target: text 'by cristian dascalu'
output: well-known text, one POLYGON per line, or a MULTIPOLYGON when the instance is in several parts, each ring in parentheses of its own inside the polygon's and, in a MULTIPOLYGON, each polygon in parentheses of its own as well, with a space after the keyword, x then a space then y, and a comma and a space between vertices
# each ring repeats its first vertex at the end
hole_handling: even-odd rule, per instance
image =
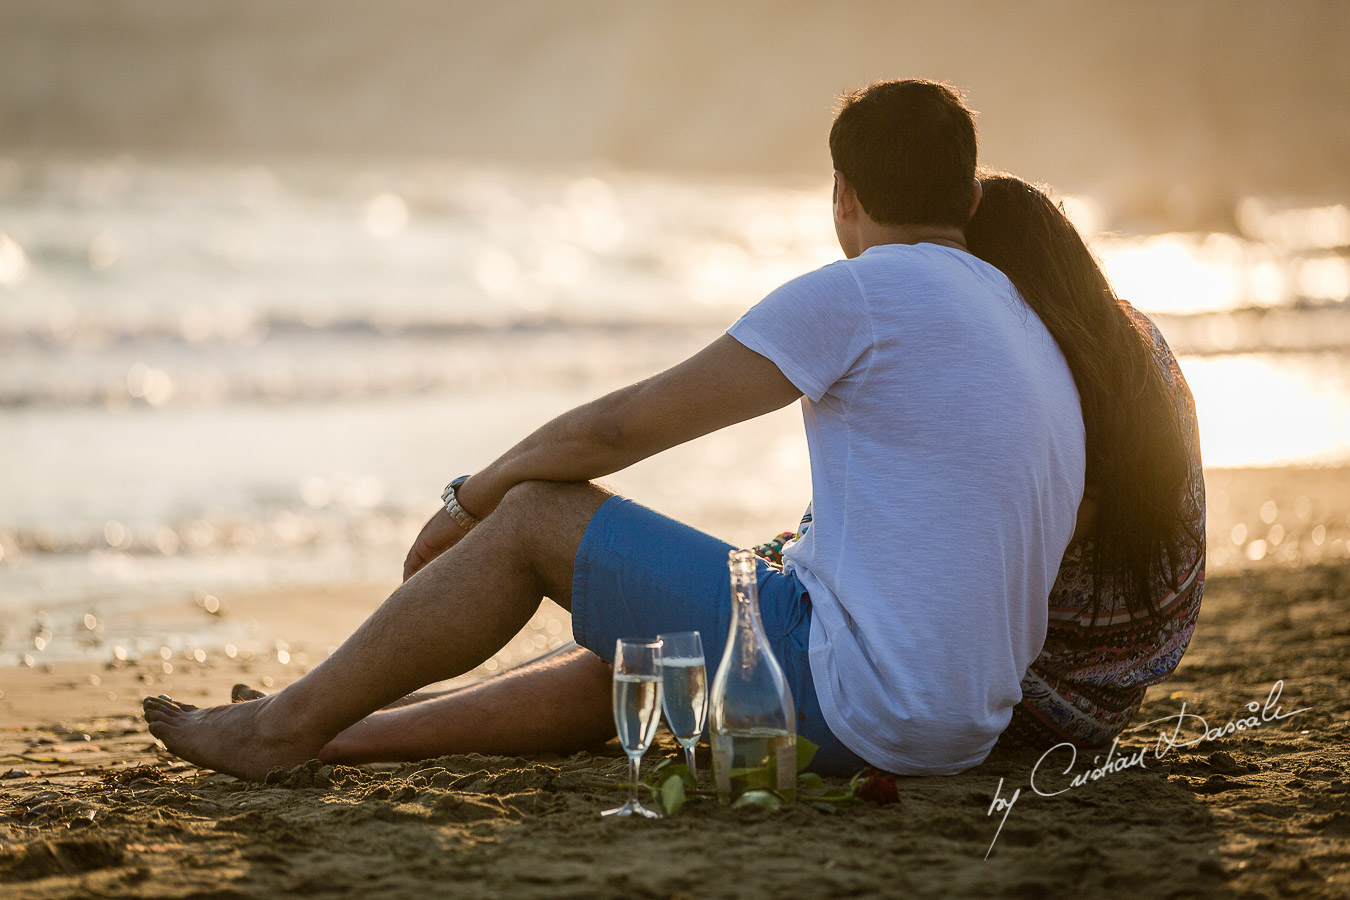
MULTIPOLYGON (((1249 715, 1233 717, 1224 725, 1211 728, 1203 717, 1187 712, 1184 700, 1179 714, 1152 720, 1127 730, 1133 732, 1164 723, 1173 723, 1171 727, 1159 731, 1158 740, 1152 751, 1153 758, 1160 759, 1173 749, 1188 747, 1287 719, 1311 708, 1304 708, 1284 713, 1278 703, 1283 687, 1283 680, 1274 683, 1265 702, 1255 701, 1248 703, 1245 708, 1249 715), (1195 727, 1202 732, 1196 737, 1183 738, 1183 732, 1189 733, 1195 727)), ((1145 758, 1150 752, 1148 746, 1128 754, 1117 755, 1118 736, 1105 754, 1094 757, 1093 767, 1073 775, 1067 786, 1052 790, 1037 785, 1037 777, 1048 758, 1055 754, 1067 755, 1067 765, 1057 773, 1061 776, 1070 775, 1077 761, 1078 750, 1071 742, 1062 742, 1048 749, 1033 768, 1028 785, 1033 792, 1042 797, 1052 797, 1129 768, 1146 768, 1145 758)), ((1005 798, 1002 793, 1004 779, 1000 779, 987 814, 1004 813, 997 830, 985 855, 986 860, 1009 814, 1021 795, 1021 787, 1005 798)))

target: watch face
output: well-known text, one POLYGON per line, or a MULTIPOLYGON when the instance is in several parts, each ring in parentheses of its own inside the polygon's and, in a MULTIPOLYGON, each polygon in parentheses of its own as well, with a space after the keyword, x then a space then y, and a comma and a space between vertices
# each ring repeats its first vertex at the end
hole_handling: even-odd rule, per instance
POLYGON ((470 476, 466 475, 457 478, 452 481, 450 486, 456 489, 466 482, 470 476))

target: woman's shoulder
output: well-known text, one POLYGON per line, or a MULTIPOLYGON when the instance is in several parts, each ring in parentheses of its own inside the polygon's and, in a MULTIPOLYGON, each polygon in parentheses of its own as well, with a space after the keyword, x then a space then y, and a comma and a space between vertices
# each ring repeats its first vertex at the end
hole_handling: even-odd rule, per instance
POLYGON ((1175 366, 1175 357, 1162 332, 1151 318, 1124 299, 1119 299, 1118 304, 1136 330, 1150 346, 1156 358, 1168 368, 1175 366))
POLYGON ((1123 299, 1118 299, 1119 305, 1141 338, 1150 349, 1157 365, 1171 389, 1174 404, 1181 412, 1184 418, 1194 418, 1194 401, 1178 361, 1162 332, 1152 319, 1123 299))

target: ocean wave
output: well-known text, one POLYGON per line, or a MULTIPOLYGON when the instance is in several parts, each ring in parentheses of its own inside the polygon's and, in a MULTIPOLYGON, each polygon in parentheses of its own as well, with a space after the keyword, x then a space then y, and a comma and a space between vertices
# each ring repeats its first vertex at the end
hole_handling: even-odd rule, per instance
MULTIPOLYGON (((502 324, 467 321, 379 321, 351 318, 316 324, 279 314, 255 320, 242 332, 205 338, 169 328, 120 326, 3 334, 8 356, 0 371, 0 407, 106 407, 339 401, 475 390, 485 387, 582 386, 642 378, 689 355, 714 338, 728 324, 725 316, 706 316, 708 321, 665 322, 604 320, 585 324, 539 315, 502 324)), ((1252 353, 1293 354, 1350 350, 1350 303, 1304 302, 1292 306, 1244 308, 1215 313, 1151 314, 1179 355, 1201 357, 1252 353)))
POLYGON ((1181 315, 1154 313, 1150 316, 1163 332, 1176 353, 1185 356, 1209 356, 1254 353, 1300 353, 1350 350, 1350 305, 1343 301, 1332 302, 1303 300, 1286 306, 1274 307, 1245 307, 1222 312, 1181 315))
POLYGON ((580 327, 540 318, 499 327, 462 323, 404 323, 397 327, 353 320, 316 327, 286 320, 265 323, 256 340, 188 340, 178 333, 99 335, 60 340, 50 335, 10 337, 7 362, 0 370, 0 407, 17 408, 39 406, 124 408, 132 403, 152 406, 341 401, 499 388, 515 388, 599 385, 645 377, 695 351, 718 335, 725 323, 676 325, 609 321, 580 327))

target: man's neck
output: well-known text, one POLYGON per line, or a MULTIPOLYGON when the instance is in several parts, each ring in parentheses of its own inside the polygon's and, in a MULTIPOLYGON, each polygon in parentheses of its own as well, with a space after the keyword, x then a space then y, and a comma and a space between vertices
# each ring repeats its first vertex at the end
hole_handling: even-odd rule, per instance
POLYGON ((964 251, 968 251, 963 230, 955 227, 927 225, 881 225, 874 223, 869 223, 860 236, 860 253, 872 247, 888 244, 907 244, 932 243, 964 251))

